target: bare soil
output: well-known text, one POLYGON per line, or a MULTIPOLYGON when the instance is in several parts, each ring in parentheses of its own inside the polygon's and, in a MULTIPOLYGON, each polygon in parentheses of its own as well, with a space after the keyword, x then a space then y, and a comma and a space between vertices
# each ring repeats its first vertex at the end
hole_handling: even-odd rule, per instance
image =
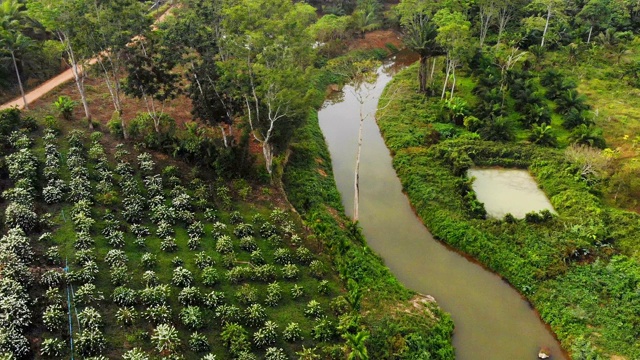
POLYGON ((391 44, 397 48, 401 48, 402 44, 401 35, 397 32, 393 30, 376 30, 365 34, 364 38, 359 37, 352 40, 349 45, 349 50, 368 50, 382 48, 382 49, 386 48, 387 44, 391 44))

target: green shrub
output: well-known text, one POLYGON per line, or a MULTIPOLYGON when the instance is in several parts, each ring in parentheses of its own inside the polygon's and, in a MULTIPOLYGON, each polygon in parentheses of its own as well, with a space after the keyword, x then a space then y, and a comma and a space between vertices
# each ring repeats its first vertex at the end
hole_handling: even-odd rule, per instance
POLYGON ((206 335, 196 332, 195 332, 191 334, 189 341, 189 348, 194 352, 198 353, 202 353, 208 351, 210 347, 208 343, 206 335))
POLYGON ((62 118, 66 120, 71 120, 72 118, 74 108, 77 106, 77 103, 67 96, 59 96, 57 100, 53 102, 53 106, 62 118))
POLYGON ((570 135, 570 139, 573 143, 577 144, 586 145, 597 148, 602 149, 606 148, 606 143, 602 131, 602 129, 588 126, 582 123, 581 125, 574 128, 570 135))
POLYGON ((111 119, 107 122, 107 127, 112 135, 117 137, 118 138, 123 138, 124 134, 120 117, 119 113, 115 110, 114 112, 111 119))
POLYGON ((49 115, 46 115, 43 120, 46 128, 52 129, 53 130, 57 132, 61 131, 60 130, 58 119, 53 116, 49 115))
POLYGON ((537 145, 553 147, 557 146, 557 137, 554 133, 552 127, 546 124, 545 122, 540 125, 533 124, 528 140, 537 145))
POLYGON ((501 116, 498 116, 487 121, 483 127, 478 131, 481 136, 484 140, 497 141, 511 141, 515 139, 515 130, 513 122, 509 118, 501 116))
POLYGON ((0 135, 6 136, 19 127, 21 119, 21 111, 17 108, 11 108, 0 110, 0 135))
POLYGON ((590 126, 594 123, 592 118, 590 118, 586 112, 582 111, 572 108, 565 113, 563 118, 563 122, 562 126, 567 129, 571 130, 582 125, 590 126))
POLYGON ((517 222, 517 220, 511 213, 507 213, 504 217, 504 221, 510 224, 517 222))

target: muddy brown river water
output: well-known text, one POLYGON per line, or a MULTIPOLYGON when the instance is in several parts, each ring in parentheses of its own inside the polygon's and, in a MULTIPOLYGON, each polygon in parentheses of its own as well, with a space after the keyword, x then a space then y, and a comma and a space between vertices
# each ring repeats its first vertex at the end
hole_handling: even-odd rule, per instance
MULTIPOLYGON (((558 342, 526 300, 497 275, 472 262, 435 240, 413 211, 392 166, 392 158, 384 143, 374 117, 379 96, 399 65, 388 64, 380 70, 375 86, 369 88, 365 109, 371 116, 365 120, 360 177, 360 223, 370 247, 383 257, 386 264, 402 283, 415 291, 434 296, 441 307, 451 314, 455 324, 454 344, 458 360, 519 360, 536 359, 541 346, 550 349, 554 359, 565 359, 558 342)), ((337 100, 328 100, 319 114, 320 124, 331 154, 334 174, 347 214, 351 217, 353 206, 355 160, 356 156, 360 105, 354 89, 347 86, 337 100)))

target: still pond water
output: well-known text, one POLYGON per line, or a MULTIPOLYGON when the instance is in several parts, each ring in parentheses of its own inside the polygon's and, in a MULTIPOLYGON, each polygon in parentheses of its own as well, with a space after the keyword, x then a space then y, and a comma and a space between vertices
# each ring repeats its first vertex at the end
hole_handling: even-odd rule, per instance
POLYGON ((524 218, 527 213, 532 212, 538 212, 542 210, 549 210, 554 213, 552 205, 544 193, 538 188, 538 184, 533 178, 527 170, 511 169, 490 168, 486 169, 476 168, 468 170, 468 176, 476 178, 473 182, 473 189, 479 201, 483 203, 486 211, 490 217, 499 218, 503 218, 508 212, 517 218, 524 218))
MULTIPOLYGON (((365 90, 369 95, 364 103, 365 111, 371 115, 365 122, 360 175, 360 222, 370 247, 383 257, 386 264, 402 283, 415 291, 434 296, 441 307, 451 314, 456 326, 454 338, 457 359, 468 360, 519 360, 536 359, 541 346, 551 349, 554 359, 565 359, 558 343, 536 313, 518 293, 499 277, 436 241, 413 212, 392 166, 392 158, 384 143, 373 116, 379 96, 398 67, 387 65, 379 71, 379 76, 375 85, 365 90)), ((353 184, 359 122, 360 103, 356 94, 358 90, 347 86, 337 100, 329 100, 319 114, 320 124, 332 157, 334 175, 348 215, 352 214, 354 189, 353 184)))

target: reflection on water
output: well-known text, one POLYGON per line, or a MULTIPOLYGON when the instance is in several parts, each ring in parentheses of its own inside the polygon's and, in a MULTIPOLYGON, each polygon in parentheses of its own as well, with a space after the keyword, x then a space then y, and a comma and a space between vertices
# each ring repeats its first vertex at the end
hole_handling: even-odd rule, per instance
MULTIPOLYGON (((456 326, 454 341, 457 359, 500 360, 535 359, 541 346, 551 349, 555 359, 564 359, 559 345, 526 301, 499 277, 444 246, 434 239, 413 212, 393 168, 390 154, 384 143, 375 120, 371 116, 365 121, 363 135, 362 162, 360 168, 360 222, 369 245, 384 258, 385 263, 405 286, 421 293, 433 295, 443 308, 451 313, 456 326)), ((349 86, 344 91, 344 100, 324 107, 319 113, 320 124, 331 154, 334 174, 347 214, 351 214, 353 207, 353 178, 356 156, 360 104, 349 86)), ((380 94, 398 67, 388 65, 380 71, 376 85, 364 105, 367 112, 374 114, 380 94)))
POLYGON ((515 169, 481 169, 477 168, 468 170, 468 177, 474 177, 473 188, 479 201, 483 203, 488 215, 495 218, 503 218, 507 213, 511 213, 515 218, 524 218, 527 212, 536 212, 547 209, 554 212, 552 205, 544 193, 539 189, 537 184, 528 171, 515 169))

